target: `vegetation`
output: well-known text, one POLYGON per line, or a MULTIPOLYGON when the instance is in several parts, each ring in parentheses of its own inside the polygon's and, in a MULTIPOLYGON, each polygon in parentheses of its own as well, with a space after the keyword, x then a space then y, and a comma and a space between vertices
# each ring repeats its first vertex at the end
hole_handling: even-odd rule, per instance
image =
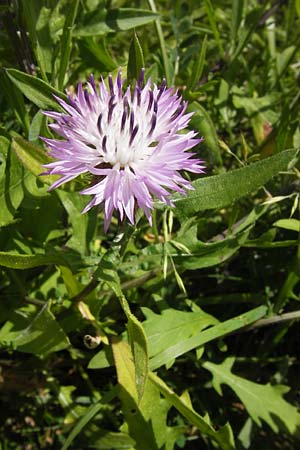
POLYGON ((0 450, 76 449, 147 450, 249 449, 266 450, 299 448, 300 432, 299 387, 299 332, 300 268, 299 165, 297 159, 300 142, 299 112, 300 80, 300 0, 156 0, 80 0, 8 0, 0 4, 0 275, 0 399, 0 450), (143 66, 147 78, 160 85, 164 77, 189 102, 188 111, 194 113, 189 126, 205 139, 195 150, 206 166, 205 175, 184 174, 195 186, 186 196, 174 195, 174 208, 156 200, 152 227, 138 210, 135 227, 114 216, 108 232, 104 233, 104 213, 96 207, 81 215, 89 199, 78 193, 93 181, 83 175, 51 192, 47 191, 54 177, 40 175, 50 158, 40 136, 54 136, 43 111, 59 109, 53 93, 65 99, 66 90, 72 94, 81 80, 84 84, 92 72, 96 80, 117 75, 119 67, 133 86, 143 66))

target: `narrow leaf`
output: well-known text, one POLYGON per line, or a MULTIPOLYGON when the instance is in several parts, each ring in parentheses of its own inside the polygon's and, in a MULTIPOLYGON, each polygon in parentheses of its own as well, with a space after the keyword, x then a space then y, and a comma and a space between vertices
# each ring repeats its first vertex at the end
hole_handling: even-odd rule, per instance
POLYGON ((70 3, 68 8, 68 12, 66 16, 60 46, 61 50, 60 51, 60 63, 59 70, 58 83, 59 89, 62 89, 64 85, 65 74, 67 69, 72 47, 72 31, 77 13, 79 2, 79 0, 75 0, 70 3))
POLYGON ((204 66, 207 48, 207 35, 205 35, 205 36, 202 43, 201 50, 199 56, 195 61, 193 65, 192 71, 187 84, 188 88, 193 91, 194 90, 202 75, 203 70, 204 66))
POLYGON ((0 252, 0 265, 8 268, 24 270, 27 269, 41 266, 46 265, 53 265, 51 264, 59 265, 68 266, 67 261, 60 255, 48 255, 42 254, 30 255, 16 254, 5 252, 0 252))
POLYGON ((138 80, 142 69, 144 66, 144 60, 142 48, 139 41, 138 37, 136 33, 134 33, 130 46, 129 51, 129 55, 127 69, 127 76, 128 82, 132 82, 132 80, 138 80))
POLYGON ((78 435, 81 431, 93 418, 103 407, 104 404, 112 401, 117 394, 117 390, 114 386, 114 388, 103 396, 98 403, 91 405, 84 415, 80 419, 76 424, 68 436, 61 450, 67 450, 78 435))
POLYGON ((40 108, 44 110, 48 109, 59 110, 61 109, 57 101, 55 100, 54 95, 58 96, 64 100, 68 100, 67 99, 66 95, 40 79, 15 69, 6 69, 7 74, 11 80, 29 100, 40 108))
POLYGON ((174 200, 176 207, 175 211, 178 216, 191 216, 198 212, 209 209, 225 207, 256 190, 270 180, 281 171, 286 170, 290 162, 296 157, 298 150, 286 150, 273 156, 236 170, 231 171, 224 174, 198 179, 193 184, 195 190, 188 193, 186 197, 179 198, 174 200))

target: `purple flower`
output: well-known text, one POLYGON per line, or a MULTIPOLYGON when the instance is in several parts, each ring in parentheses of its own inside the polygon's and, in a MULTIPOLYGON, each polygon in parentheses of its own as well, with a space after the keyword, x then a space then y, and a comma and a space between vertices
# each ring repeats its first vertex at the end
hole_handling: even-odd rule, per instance
POLYGON ((65 112, 44 112, 57 122, 49 125, 63 140, 43 138, 50 149, 50 154, 56 161, 46 165, 47 170, 44 174, 58 174, 62 176, 49 188, 53 189, 85 173, 93 174, 94 184, 80 193, 94 196, 82 212, 87 211, 96 205, 103 205, 105 218, 104 227, 107 232, 114 209, 118 210, 122 221, 125 214, 131 223, 134 224, 134 213, 136 205, 143 209, 150 224, 154 197, 172 206, 170 198, 172 190, 184 194, 186 189, 192 189, 191 183, 182 177, 178 171, 184 170, 197 173, 203 172, 202 160, 193 158, 194 153, 186 152, 197 145, 202 139, 196 139, 195 131, 181 132, 187 127, 192 113, 185 114, 187 105, 173 88, 167 88, 164 80, 160 86, 152 85, 150 80, 143 86, 144 70, 132 93, 129 86, 124 93, 120 71, 115 81, 109 75, 107 88, 103 80, 99 84, 99 91, 92 76, 86 90, 79 83, 76 98, 69 97, 69 103, 57 98, 65 112))

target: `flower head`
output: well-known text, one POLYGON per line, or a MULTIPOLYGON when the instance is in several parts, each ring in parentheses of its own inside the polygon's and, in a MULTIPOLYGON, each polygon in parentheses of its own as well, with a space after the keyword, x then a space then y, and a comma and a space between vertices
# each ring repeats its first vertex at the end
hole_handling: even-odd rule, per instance
POLYGON ((120 71, 115 81, 109 75, 107 88, 102 78, 97 89, 93 76, 87 84, 88 89, 83 89, 82 84, 78 86, 77 94, 73 99, 69 94, 69 103, 56 97, 65 112, 44 112, 57 122, 49 125, 63 140, 43 138, 50 149, 50 154, 56 160, 45 166, 47 170, 44 174, 58 174, 62 176, 49 188, 53 189, 85 173, 93 174, 94 183, 80 193, 93 196, 83 211, 84 213, 96 205, 103 205, 105 220, 104 226, 107 231, 114 209, 119 210, 121 221, 126 215, 130 222, 134 223, 135 206, 142 208, 150 223, 154 197, 171 205, 171 190, 185 194, 185 189, 192 189, 190 182, 183 178, 178 171, 184 170, 197 173, 203 172, 202 161, 193 158, 194 154, 187 151, 200 142, 194 131, 181 132, 188 124, 192 114, 185 114, 187 105, 173 88, 167 88, 164 80, 160 86, 152 85, 150 80, 144 85, 144 70, 133 91, 128 87, 124 92, 122 76, 120 71))

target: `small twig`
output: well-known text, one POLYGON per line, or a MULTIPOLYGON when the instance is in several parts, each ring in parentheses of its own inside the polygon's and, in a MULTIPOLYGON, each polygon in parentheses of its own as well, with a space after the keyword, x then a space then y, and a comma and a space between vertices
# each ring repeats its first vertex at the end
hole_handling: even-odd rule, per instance
POLYGON ((255 329, 263 327, 288 321, 299 320, 300 320, 300 310, 273 316, 272 317, 260 319, 255 322, 254 323, 239 330, 238 332, 246 332, 251 331, 255 329))

